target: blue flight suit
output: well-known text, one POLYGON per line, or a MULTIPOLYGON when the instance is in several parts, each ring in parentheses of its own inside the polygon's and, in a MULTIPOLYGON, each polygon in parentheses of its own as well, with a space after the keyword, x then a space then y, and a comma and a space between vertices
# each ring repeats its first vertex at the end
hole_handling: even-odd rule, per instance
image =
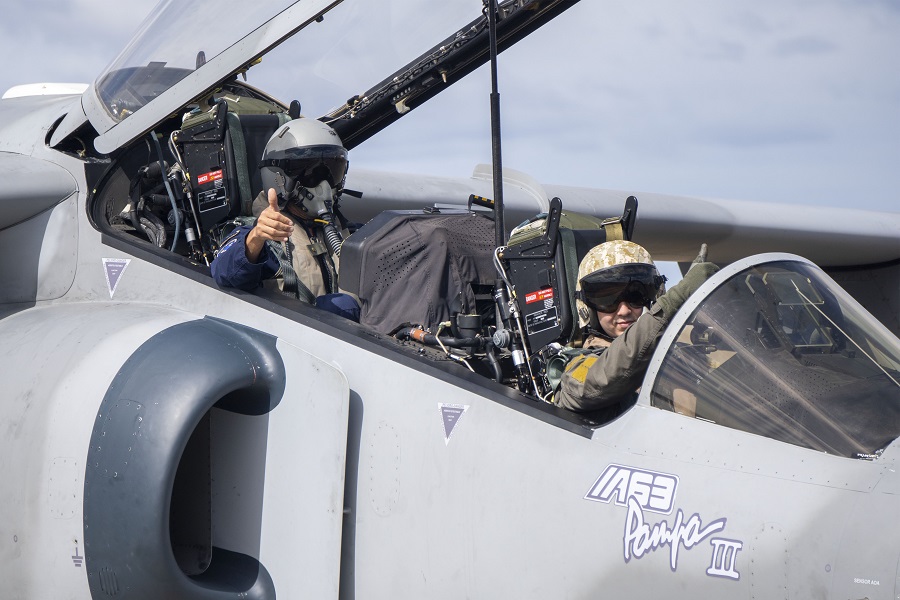
MULTIPOLYGON (((248 291, 253 291, 262 285, 263 281, 280 275, 281 269, 278 258, 267 243, 263 247, 258 264, 250 262, 245 254, 246 238, 252 228, 248 226, 241 226, 229 235, 211 266, 212 277, 220 287, 232 287, 248 291)), ((314 305, 318 308, 358 322, 361 308, 352 296, 342 293, 325 293, 315 297, 314 305)), ((302 274, 298 272, 298 276, 302 280, 302 274)))

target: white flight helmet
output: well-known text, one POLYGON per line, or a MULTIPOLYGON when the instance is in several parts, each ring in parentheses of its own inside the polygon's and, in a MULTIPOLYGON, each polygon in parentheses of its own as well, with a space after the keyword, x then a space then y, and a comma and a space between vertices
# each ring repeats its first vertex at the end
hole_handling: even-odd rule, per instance
POLYGON ((315 119, 297 118, 283 125, 273 134, 266 145, 259 166, 264 189, 273 188, 284 197, 279 199, 279 204, 301 200, 305 197, 298 188, 303 187, 313 194, 325 190, 329 195, 333 191, 338 192, 342 189, 348 166, 348 154, 336 132, 328 125, 315 119))

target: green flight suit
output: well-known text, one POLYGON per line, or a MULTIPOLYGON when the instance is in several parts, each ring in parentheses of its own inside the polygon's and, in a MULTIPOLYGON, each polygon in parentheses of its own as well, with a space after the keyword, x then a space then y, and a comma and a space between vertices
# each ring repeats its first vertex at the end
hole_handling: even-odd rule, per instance
POLYGON ((707 261, 694 264, 682 280, 657 299, 656 303, 622 334, 605 347, 576 357, 568 363, 562 376, 559 390, 554 395, 553 402, 565 408, 575 411, 594 411, 609 408, 629 398, 640 386, 651 358, 667 325, 672 317, 694 291, 718 270, 717 266, 707 261))

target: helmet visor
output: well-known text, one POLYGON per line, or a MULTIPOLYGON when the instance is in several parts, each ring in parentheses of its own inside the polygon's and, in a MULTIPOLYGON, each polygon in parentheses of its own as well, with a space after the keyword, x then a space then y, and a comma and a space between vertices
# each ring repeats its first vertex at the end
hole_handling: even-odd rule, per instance
POLYGON ((644 263, 627 263, 600 269, 580 279, 581 289, 579 293, 580 299, 593 309, 605 313, 614 312, 621 302, 627 302, 631 307, 649 306, 657 297, 660 286, 665 280, 653 265, 644 263))
POLYGON ((284 157, 276 159, 266 159, 261 162, 260 167, 273 167, 281 169, 287 177, 305 187, 313 188, 323 181, 327 181, 334 188, 338 187, 343 181, 347 171, 348 161, 348 153, 343 147, 334 145, 319 145, 288 149, 284 151, 284 157))

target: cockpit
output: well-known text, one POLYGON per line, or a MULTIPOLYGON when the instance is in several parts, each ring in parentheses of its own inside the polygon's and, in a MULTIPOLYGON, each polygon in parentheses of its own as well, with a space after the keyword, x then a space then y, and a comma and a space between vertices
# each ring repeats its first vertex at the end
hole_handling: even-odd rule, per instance
MULTIPOLYGON (((230 12, 224 4, 200 1, 161 4, 133 41, 101 75, 82 99, 88 124, 68 115, 50 135, 52 147, 95 161, 89 173, 91 219, 102 231, 205 273, 234 230, 254 222, 253 200, 268 187, 261 172, 264 151, 276 133, 301 120, 320 121, 334 129, 350 158, 348 179, 318 217, 340 225, 341 241, 328 229, 323 236, 332 255, 340 254, 339 288, 360 299, 362 325, 401 350, 448 367, 478 374, 533 396, 547 396, 538 349, 570 341, 573 334, 574 280, 564 269, 610 235, 630 235, 636 209, 623 198, 623 213, 569 223, 570 214, 557 202, 499 251, 490 186, 482 179, 477 190, 421 192, 403 197, 401 180, 395 177, 379 198, 353 190, 356 146, 486 61, 488 23, 480 5, 456 0, 426 11, 405 0, 391 4, 394 12, 380 33, 404 31, 392 44, 388 66, 366 64, 366 52, 355 52, 350 65, 338 55, 353 30, 371 37, 373 21, 383 20, 385 11, 356 0, 337 2, 285 2, 230 12), (284 102, 246 82, 247 72, 256 72, 261 54, 297 33, 291 40, 291 72, 298 83, 290 90, 303 100, 284 102), (171 23, 202 18, 210 9, 221 15, 214 36, 197 36, 171 23), (498 278, 520 286, 522 311, 506 309, 511 299, 494 297, 498 278), (405 65, 360 95, 347 92, 379 70, 405 65), (474 20, 458 22, 462 14, 474 20)), ((501 43, 513 43, 568 6, 565 0, 502 3, 496 32, 501 43)))
MULTIPOLYGON (((456 206, 429 204, 424 196, 414 209, 401 203, 394 207, 369 201, 364 194, 344 188, 329 211, 342 226, 344 238, 330 245, 340 257, 340 288, 360 300, 362 326, 393 341, 401 349, 484 376, 538 398, 548 395, 544 361, 537 350, 567 344, 575 335, 573 270, 590 248, 606 240, 630 236, 636 218, 636 200, 623 198, 623 214, 603 219, 567 212, 556 198, 547 213, 537 215, 515 230, 507 245, 497 249, 492 200, 479 196, 459 197, 456 206), (509 306, 511 297, 495 297, 498 277, 521 294, 520 310, 502 312, 497 308, 509 306)), ((285 107, 235 80, 208 98, 163 123, 116 158, 96 184, 91 211, 96 224, 115 235, 187 262, 205 273, 235 228, 255 222, 251 203, 265 188, 258 166, 267 142, 300 116, 293 107, 285 107)))

